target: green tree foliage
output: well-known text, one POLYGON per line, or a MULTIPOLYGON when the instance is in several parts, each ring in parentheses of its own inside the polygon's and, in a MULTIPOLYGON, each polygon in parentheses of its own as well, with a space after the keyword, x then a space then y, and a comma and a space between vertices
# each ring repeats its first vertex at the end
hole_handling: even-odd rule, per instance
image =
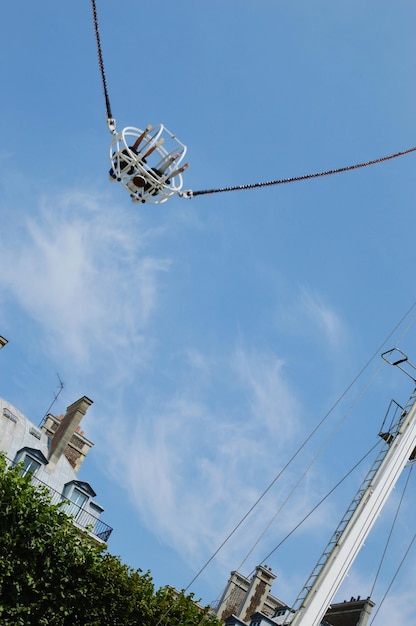
POLYGON ((5 626, 217 626, 221 623, 208 610, 199 608, 191 596, 166 587, 155 591, 150 573, 133 570, 77 529, 58 505, 51 505, 47 491, 32 486, 29 475, 21 476, 19 467, 7 467, 4 458, 0 457, 0 625, 5 626))

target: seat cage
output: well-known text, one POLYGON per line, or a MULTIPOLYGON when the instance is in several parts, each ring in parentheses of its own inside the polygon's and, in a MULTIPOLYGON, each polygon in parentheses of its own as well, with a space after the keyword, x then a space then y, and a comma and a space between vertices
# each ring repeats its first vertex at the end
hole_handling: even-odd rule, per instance
POLYGON ((187 149, 170 131, 161 124, 154 127, 148 127, 143 130, 133 127, 127 127, 115 135, 110 147, 110 159, 111 163, 110 176, 113 180, 117 180, 129 193, 133 202, 156 204, 164 203, 171 196, 181 190, 183 183, 181 172, 181 165, 187 149))

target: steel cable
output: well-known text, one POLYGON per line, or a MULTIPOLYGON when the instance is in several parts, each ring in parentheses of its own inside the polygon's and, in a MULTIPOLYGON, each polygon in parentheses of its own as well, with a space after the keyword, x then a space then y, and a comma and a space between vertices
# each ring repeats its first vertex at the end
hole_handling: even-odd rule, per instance
POLYGON ((107 119, 112 122, 113 120, 108 92, 103 59, 100 36, 98 22, 95 0, 91 0, 92 10, 93 15, 94 27, 96 37, 98 58, 99 67, 102 79, 106 108, 107 119))
POLYGON ((330 170, 298 176, 264 182, 260 182, 242 185, 217 188, 204 190, 194 191, 189 190, 178 194, 182 197, 192 198, 198 196, 219 193, 235 191, 247 190, 264 187, 284 184, 302 181, 341 173, 370 166, 400 157, 416 151, 416 146, 412 148, 386 156, 365 162, 330 170))

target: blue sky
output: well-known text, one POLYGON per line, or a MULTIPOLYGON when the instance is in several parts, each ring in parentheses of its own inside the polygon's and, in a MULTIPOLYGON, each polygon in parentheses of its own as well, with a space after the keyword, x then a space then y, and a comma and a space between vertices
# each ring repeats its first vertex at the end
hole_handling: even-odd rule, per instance
MULTIPOLYGON (((0 331, 11 342, 1 354, 1 394, 35 422, 41 419, 58 388, 57 372, 66 385, 54 409, 59 413, 84 393, 95 401, 82 426, 95 445, 82 470, 82 479, 92 483, 105 510, 104 520, 115 528, 109 548, 131 566, 151 570, 157 585, 186 586, 345 389, 414 302, 415 154, 350 173, 284 186, 185 199, 175 197, 160 206, 133 205, 121 186, 108 184, 110 142, 96 53, 90 3, 15 2, 3 7, 1 148, 0 331)), ((189 147, 184 188, 196 190, 296 176, 378 158, 416 145, 414 68, 416 7, 413 2, 350 2, 255 0, 151 2, 96 0, 109 93, 117 128, 163 123, 189 147)), ((335 410, 323 428, 190 589, 207 604, 219 595, 231 570, 237 568, 339 420, 345 420, 288 505, 241 568, 247 576, 305 514, 373 444, 391 396, 403 404, 412 390, 411 380, 382 364, 378 356, 335 410)), ((365 466, 266 562, 278 576, 273 593, 288 603, 294 600, 365 474, 365 466)), ((368 595, 384 539, 401 491, 398 487, 338 596, 368 595)), ((377 617, 386 623, 401 604, 401 619, 414 622, 412 591, 407 583, 416 573, 411 554, 377 617)), ((373 599, 379 603, 398 561, 413 535, 414 503, 406 498, 395 541, 396 557, 381 575, 373 599)), ((383 349, 398 343, 416 361, 415 334, 409 315, 383 349)))

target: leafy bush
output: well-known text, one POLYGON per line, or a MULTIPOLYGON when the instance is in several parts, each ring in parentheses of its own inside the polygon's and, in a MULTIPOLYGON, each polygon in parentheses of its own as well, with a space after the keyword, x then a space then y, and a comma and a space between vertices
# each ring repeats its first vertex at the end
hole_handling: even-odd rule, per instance
POLYGON ((120 559, 108 553, 104 545, 99 545, 77 529, 59 506, 50 503, 47 491, 33 486, 29 475, 21 476, 19 467, 7 467, 5 459, 0 456, 0 623, 5 626, 131 626, 218 626, 221 622, 206 609, 201 610, 194 601, 193 596, 175 592, 171 587, 155 590, 150 573, 133 569, 121 563, 120 559))

